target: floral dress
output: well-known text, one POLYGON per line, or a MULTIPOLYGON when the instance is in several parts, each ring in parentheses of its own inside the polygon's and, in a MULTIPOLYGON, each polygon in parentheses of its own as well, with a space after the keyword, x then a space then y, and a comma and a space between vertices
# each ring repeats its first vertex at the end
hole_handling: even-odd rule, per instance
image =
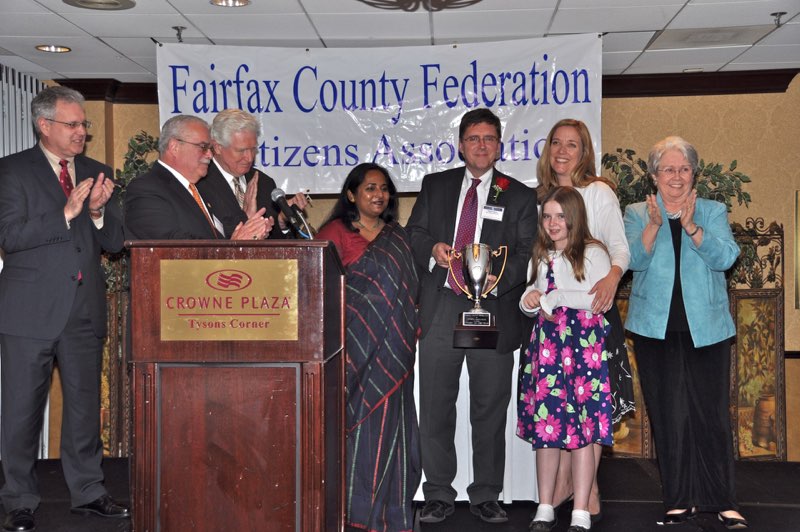
MULTIPOLYGON (((602 314, 593 314, 589 311, 561 307, 554 309, 554 321, 546 320, 541 311, 533 330, 530 343, 520 361, 517 436, 532 443, 533 448, 550 448, 577 449, 593 443, 611 446, 613 442, 611 426, 612 406, 605 339, 611 329, 602 314)), ((551 258, 547 272, 547 293, 556 289, 551 258)))

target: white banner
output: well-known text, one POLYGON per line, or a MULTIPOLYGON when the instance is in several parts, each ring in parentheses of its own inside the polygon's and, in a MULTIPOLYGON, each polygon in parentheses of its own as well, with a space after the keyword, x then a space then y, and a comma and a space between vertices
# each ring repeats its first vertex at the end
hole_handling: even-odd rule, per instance
POLYGON ((461 165, 457 140, 460 117, 471 108, 488 107, 500 118, 504 128, 501 160, 497 167, 529 185, 536 185, 536 165, 544 138, 554 123, 563 118, 582 119, 590 129, 598 158, 601 132, 601 38, 595 34, 487 43, 417 47, 330 49, 270 48, 168 44, 158 47, 158 87, 161 124, 176 114, 198 115, 210 122, 218 111, 232 107, 244 109, 261 119, 262 133, 256 164, 289 193, 305 188, 318 193, 337 193, 351 167, 371 160, 387 167, 401 192, 417 192, 424 174, 461 165))

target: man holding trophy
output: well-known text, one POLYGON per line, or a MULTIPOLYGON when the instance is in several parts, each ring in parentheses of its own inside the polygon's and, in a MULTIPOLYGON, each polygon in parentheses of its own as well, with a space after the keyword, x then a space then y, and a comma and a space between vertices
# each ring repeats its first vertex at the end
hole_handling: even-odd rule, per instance
POLYGON ((475 109, 463 115, 459 129, 459 149, 466 166, 425 176, 408 223, 414 259, 421 272, 420 316, 422 331, 419 349, 420 421, 425 504, 419 519, 427 523, 440 522, 453 513, 456 491, 452 486, 457 468, 455 444, 456 406, 462 365, 466 359, 469 379, 474 481, 467 487, 471 512, 488 523, 504 523, 508 517, 497 501, 503 486, 506 414, 512 387, 513 351, 522 344, 522 319, 517 305, 525 286, 527 266, 537 226, 536 192, 493 168, 501 153, 501 122, 489 109, 475 109), (474 301, 486 294, 477 309, 474 301))

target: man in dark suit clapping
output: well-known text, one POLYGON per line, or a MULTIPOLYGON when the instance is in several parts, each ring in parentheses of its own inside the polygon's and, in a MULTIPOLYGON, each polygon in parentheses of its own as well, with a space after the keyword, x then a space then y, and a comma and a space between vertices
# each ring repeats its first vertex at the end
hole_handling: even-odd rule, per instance
POLYGON ((40 502, 34 466, 53 364, 57 360, 62 382, 64 407, 62 423, 61 460, 73 512, 120 518, 129 518, 129 509, 110 498, 104 486, 100 432, 100 386, 103 342, 107 331, 105 284, 100 263, 101 250, 116 252, 123 248, 122 224, 109 167, 82 155, 90 123, 85 119, 82 94, 64 87, 49 87, 38 94, 31 103, 32 115, 39 138, 38 146, 0 159, 0 246, 5 252, 5 262, 0 277, 0 355, 2 359, 2 421, 0 447, 5 484, 0 493, 7 514, 2 529, 24 532, 36 528, 33 514, 40 502))
POLYGON ((420 425, 423 465, 426 481, 422 486, 426 502, 420 516, 421 522, 440 522, 453 513, 456 492, 452 485, 457 467, 454 439, 456 424, 456 402, 462 365, 466 359, 469 378, 474 480, 467 489, 471 512, 488 523, 507 522, 507 514, 497 501, 503 486, 506 414, 512 387, 513 351, 521 345, 522 316, 517 306, 526 281, 526 272, 537 223, 536 194, 532 189, 496 170, 494 165, 501 152, 501 122, 489 109, 475 109, 463 115, 459 130, 459 150, 467 166, 425 176, 408 224, 415 261, 422 274, 419 306, 422 331, 419 347, 420 425), (462 292, 454 290, 448 278, 448 254, 451 248, 481 242, 495 249, 502 245, 508 246, 508 262, 495 293, 483 302, 483 306, 496 317, 499 336, 496 349, 465 349, 453 347, 453 330, 460 312, 468 310, 473 305, 462 292))
POLYGON ((132 180, 127 188, 125 196, 125 221, 126 237, 134 239, 202 239, 229 238, 233 240, 264 239, 272 228, 274 220, 264 217, 266 209, 262 207, 226 231, 222 222, 214 214, 207 198, 201 194, 196 185, 207 174, 213 149, 208 124, 200 118, 187 115, 176 115, 165 122, 159 140, 159 158, 150 171, 132 180))
MULTIPOLYGON (((264 217, 270 219, 279 226, 268 233, 268 238, 276 239, 293 237, 285 217, 271 199, 271 193, 276 187, 275 180, 252 167, 258 152, 258 138, 260 134, 260 125, 257 119, 249 113, 238 109, 226 109, 215 116, 210 129, 213 148, 213 158, 205 178, 200 180, 197 186, 204 199, 208 202, 211 213, 221 221, 226 234, 231 234, 236 225, 247 220, 256 211, 261 208, 265 209, 264 217)), ((288 203, 304 210, 307 202, 305 194, 298 194, 292 198, 287 198, 288 203)))

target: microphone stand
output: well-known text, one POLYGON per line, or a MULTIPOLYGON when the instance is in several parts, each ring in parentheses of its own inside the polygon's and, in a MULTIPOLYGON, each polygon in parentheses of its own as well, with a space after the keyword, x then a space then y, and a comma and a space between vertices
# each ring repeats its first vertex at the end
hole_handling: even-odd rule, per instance
POLYGON ((297 217, 301 223, 301 227, 295 227, 296 232, 304 239, 313 240, 316 232, 312 226, 308 222, 303 214, 301 210, 292 205, 291 207, 297 217))

